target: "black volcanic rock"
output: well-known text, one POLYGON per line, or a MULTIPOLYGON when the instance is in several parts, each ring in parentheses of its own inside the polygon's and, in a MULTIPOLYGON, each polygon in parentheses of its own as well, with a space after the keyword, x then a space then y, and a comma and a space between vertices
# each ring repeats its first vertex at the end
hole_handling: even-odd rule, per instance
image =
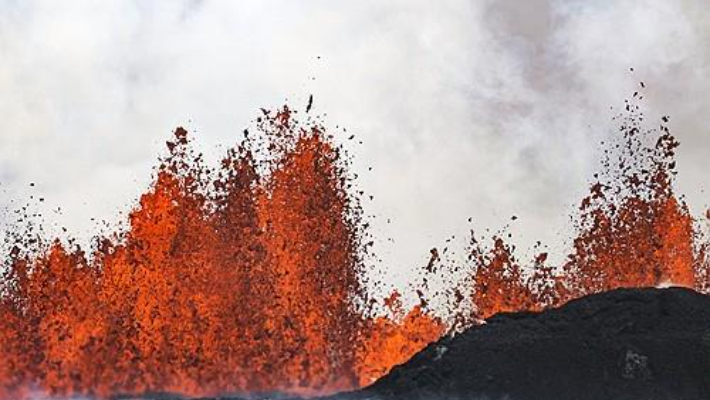
POLYGON ((469 399, 554 400, 695 399, 710 399, 710 297, 682 288, 663 289, 622 289, 574 300, 559 308, 537 313, 507 313, 494 316, 484 325, 472 328, 454 337, 444 338, 430 346, 368 388, 341 397, 352 399, 406 399, 410 400, 469 399))

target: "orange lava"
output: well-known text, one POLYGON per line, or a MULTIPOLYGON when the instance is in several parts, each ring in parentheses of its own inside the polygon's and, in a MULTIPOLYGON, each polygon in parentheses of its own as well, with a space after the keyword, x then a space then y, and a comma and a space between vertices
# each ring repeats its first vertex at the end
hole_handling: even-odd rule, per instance
MULTIPOLYGON (((473 236, 467 268, 470 279, 469 292, 476 307, 475 316, 484 319, 496 313, 540 309, 561 304, 575 297, 622 287, 654 287, 666 285, 683 286, 707 292, 710 287, 710 264, 707 260, 709 243, 687 206, 674 192, 675 152, 680 143, 670 133, 667 117, 663 117, 658 128, 647 128, 635 96, 626 102, 625 112, 614 118, 619 126, 619 137, 606 145, 601 170, 590 185, 590 194, 582 200, 578 213, 573 216, 576 236, 572 242, 572 250, 563 266, 555 267, 546 264, 547 254, 542 252, 525 268, 515 259, 512 248, 501 237, 494 237, 492 247, 486 248, 473 236)), ((474 319, 463 314, 469 325, 475 323, 474 319)))
MULTIPOLYGON (((366 250, 358 201, 347 189, 351 182, 341 152, 319 125, 300 125, 287 107, 274 114, 266 112, 258 121, 258 138, 247 139, 227 155, 218 171, 210 171, 191 150, 186 130, 177 129, 150 189, 129 216, 129 230, 115 238, 100 238, 90 258, 80 249, 67 248, 57 242, 34 254, 23 250, 27 243, 18 243, 9 257, 2 293, 0 336, 0 398, 14 398, 35 389, 53 396, 90 395, 100 397, 151 392, 174 392, 194 396, 233 392, 279 391, 309 395, 355 388, 360 382, 358 361, 371 325, 355 304, 365 303, 360 282, 366 250), (268 151, 257 163, 255 152, 268 151)), ((410 353, 420 349, 412 344, 410 353)))
POLYGON ((390 313, 388 317, 383 316, 368 320, 367 336, 363 339, 363 345, 359 350, 357 362, 357 372, 359 379, 359 386, 367 386, 390 371, 394 366, 404 363, 414 354, 430 343, 439 339, 446 330, 445 324, 438 319, 427 314, 423 309, 421 305, 417 305, 408 312, 405 311, 399 298, 399 293, 395 292, 385 301, 390 313))

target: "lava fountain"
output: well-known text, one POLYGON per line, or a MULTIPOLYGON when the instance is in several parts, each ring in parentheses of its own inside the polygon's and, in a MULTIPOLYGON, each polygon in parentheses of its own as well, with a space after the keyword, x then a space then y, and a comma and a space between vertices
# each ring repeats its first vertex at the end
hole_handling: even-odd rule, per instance
MULTIPOLYGON (((371 242, 347 154, 323 126, 286 107, 261 114, 253 131, 245 131, 243 140, 226 154, 219 167, 208 167, 192 149, 188 132, 178 127, 157 167, 153 183, 128 216, 128 228, 107 237, 97 237, 91 249, 82 249, 70 241, 50 240, 30 229, 10 233, 0 291, 0 399, 19 399, 38 392, 55 397, 91 396, 100 398, 154 392, 171 392, 194 396, 234 393, 282 392, 309 396, 366 386, 445 333, 469 326, 500 311, 537 310, 560 304, 572 298, 620 287, 656 286, 669 283, 705 290, 710 286, 707 239, 674 188, 676 139, 670 133, 667 116, 657 128, 647 129, 635 94, 617 118, 620 134, 614 143, 608 143, 602 168, 574 216, 576 236, 564 265, 549 266, 544 252, 526 264, 516 258, 512 246, 502 237, 492 237, 492 246, 471 233, 467 259, 442 289, 451 318, 438 317, 425 300, 437 294, 427 287, 415 288, 423 302, 408 311, 396 292, 384 301, 388 314, 373 313, 377 301, 364 289, 371 242)), ((425 273, 448 276, 438 252, 434 249, 425 273)))
POLYGON ((370 381, 441 335, 444 328, 418 309, 398 320, 368 318, 366 294, 360 283, 368 246, 358 198, 351 193, 352 180, 347 171, 348 160, 320 125, 299 123, 287 107, 275 112, 266 112, 258 119, 255 137, 245 130, 245 139, 227 154, 217 171, 204 166, 201 155, 192 152, 187 131, 178 127, 156 172, 154 183, 129 216, 129 229, 110 238, 98 238, 91 254, 79 248, 68 248, 58 240, 47 244, 20 234, 8 255, 3 278, 0 331, 0 398, 17 398, 36 390, 58 397, 84 395, 101 397, 152 392, 172 392, 195 396, 232 392, 246 393, 277 391, 307 395, 354 388, 370 381), (373 342, 389 347, 392 351, 373 360, 373 342))

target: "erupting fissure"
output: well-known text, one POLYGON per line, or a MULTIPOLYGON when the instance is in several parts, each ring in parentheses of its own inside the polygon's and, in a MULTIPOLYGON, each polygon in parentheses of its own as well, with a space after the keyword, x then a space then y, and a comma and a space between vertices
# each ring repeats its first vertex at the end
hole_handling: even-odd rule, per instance
MULTIPOLYGON (((275 112, 264 111, 252 132, 213 169, 192 151, 186 130, 178 128, 156 172, 155 181, 130 214, 128 227, 123 233, 97 239, 91 251, 20 232, 11 233, 0 286, 0 399, 18 399, 38 391, 57 397, 84 395, 103 397, 150 392, 175 392, 193 396, 225 393, 284 392, 313 396, 367 385, 446 332, 468 326, 499 311, 536 310, 560 304, 572 298, 620 287, 656 286, 667 283, 708 290, 709 282, 708 244, 686 206, 673 191, 676 141, 669 131, 666 116, 658 129, 646 129, 635 95, 618 118, 620 137, 606 150, 603 166, 575 216, 577 235, 564 265, 550 266, 543 252, 528 265, 520 263, 503 237, 494 237, 490 248, 472 234, 466 263, 456 266, 465 277, 436 290, 446 292, 450 318, 438 317, 424 299, 437 295, 426 287, 416 289, 423 303, 407 311, 396 292, 384 302, 390 313, 378 316, 372 311, 376 302, 363 286, 371 242, 345 152, 318 122, 297 120, 298 113, 285 107, 275 112)), ((443 262, 433 250, 428 274, 444 274, 443 262)))

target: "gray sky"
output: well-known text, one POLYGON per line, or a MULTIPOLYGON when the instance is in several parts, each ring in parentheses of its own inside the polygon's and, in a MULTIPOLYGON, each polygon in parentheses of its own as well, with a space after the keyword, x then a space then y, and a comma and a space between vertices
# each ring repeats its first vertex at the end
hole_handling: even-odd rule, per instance
POLYGON ((519 217, 511 229, 524 247, 538 239, 563 250, 568 216, 583 195, 600 156, 598 142, 612 134, 610 106, 620 106, 643 79, 647 85, 647 116, 652 120, 671 114, 671 128, 682 143, 679 153, 679 187, 697 214, 706 206, 710 164, 710 9, 704 1, 548 1, 544 0, 438 1, 407 0, 333 1, 24 1, 0 0, 0 205, 11 206, 33 195, 47 197, 42 206, 49 222, 65 226, 76 236, 85 239, 98 230, 91 217, 118 222, 150 182, 150 171, 172 129, 180 124, 197 131, 198 146, 215 162, 257 115, 259 107, 304 106, 309 94, 315 95, 315 112, 327 114, 325 121, 356 134, 363 144, 351 144, 362 185, 376 200, 366 203, 368 212, 376 215, 374 234, 379 237, 376 249, 393 279, 405 278, 410 268, 426 263, 429 249, 451 235, 465 236, 472 216, 477 230, 502 228, 513 214, 519 217), (61 214, 47 211, 61 206, 61 214))

